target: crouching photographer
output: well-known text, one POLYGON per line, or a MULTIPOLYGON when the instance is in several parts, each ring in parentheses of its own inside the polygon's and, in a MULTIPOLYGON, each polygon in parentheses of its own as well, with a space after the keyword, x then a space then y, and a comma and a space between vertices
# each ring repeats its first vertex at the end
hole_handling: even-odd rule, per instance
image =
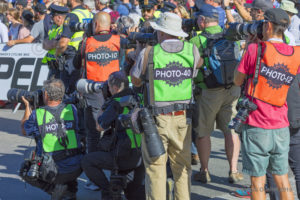
POLYGON ((65 87, 62 81, 57 79, 44 81, 43 94, 44 105, 32 111, 29 102, 26 97, 22 96, 23 101, 25 105, 25 111, 24 116, 21 122, 21 126, 23 135, 31 135, 35 137, 36 143, 36 150, 32 152, 29 158, 25 160, 20 170, 20 175, 25 181, 33 186, 40 188, 51 195, 51 199, 59 200, 63 198, 72 199, 76 199, 77 185, 76 179, 80 175, 82 171, 80 167, 81 153, 80 144, 77 133, 78 131, 78 126, 77 111, 75 106, 71 104, 65 104, 61 102, 64 96, 65 87))
POLYGON ((245 96, 240 103, 241 109, 240 114, 232 124, 233 128, 242 130, 241 137, 242 141, 243 171, 251 176, 252 199, 266 199, 264 187, 266 178, 265 177, 267 171, 272 173, 280 194, 281 199, 294 199, 293 194, 288 178, 288 158, 290 138, 288 117, 287 112, 288 107, 286 101, 288 91, 297 73, 299 73, 299 61, 300 51, 299 47, 295 47, 289 46, 283 42, 283 34, 289 24, 289 16, 284 10, 277 8, 271 8, 264 13, 264 20, 262 26, 263 42, 254 43, 250 44, 239 65, 234 80, 234 84, 241 86, 246 80, 246 86, 244 90, 245 96), (240 128, 241 121, 246 123, 240 128))
POLYGON ((100 139, 97 152, 92 152, 84 156, 84 157, 81 163, 83 169, 88 178, 101 188, 102 192, 102 200, 121 199, 121 193, 123 189, 127 200, 137 199, 141 200, 145 199, 144 180, 145 172, 140 151, 141 135, 133 133, 133 131, 126 126, 126 120, 122 120, 124 116, 123 114, 127 114, 138 104, 138 99, 134 92, 129 87, 128 79, 124 73, 120 71, 111 73, 108 79, 108 85, 110 92, 112 95, 105 103, 102 108, 104 112, 98 119, 97 129, 100 131, 105 131, 104 136, 100 139), (102 170, 105 169, 112 170, 111 177, 109 182, 102 170), (131 99, 133 103, 127 102, 123 102, 124 97, 126 99, 131 99))

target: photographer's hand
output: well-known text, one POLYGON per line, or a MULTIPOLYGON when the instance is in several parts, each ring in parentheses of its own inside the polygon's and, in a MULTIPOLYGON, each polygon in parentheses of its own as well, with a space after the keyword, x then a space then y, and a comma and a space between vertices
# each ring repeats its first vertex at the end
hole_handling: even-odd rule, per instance
POLYGON ((21 125, 22 133, 25 137, 26 136, 26 132, 24 128, 24 124, 26 120, 28 120, 30 115, 31 115, 32 112, 29 101, 23 96, 22 97, 22 101, 23 101, 25 106, 25 110, 24 115, 21 121, 21 125))
POLYGON ((105 130, 97 123, 96 124, 96 130, 100 132, 105 130))

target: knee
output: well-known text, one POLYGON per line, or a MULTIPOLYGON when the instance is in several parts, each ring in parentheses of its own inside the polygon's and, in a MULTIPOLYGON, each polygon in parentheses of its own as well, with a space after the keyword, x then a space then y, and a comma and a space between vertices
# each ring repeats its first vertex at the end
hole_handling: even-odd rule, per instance
POLYGON ((88 154, 84 156, 81 161, 81 167, 85 172, 86 170, 90 165, 90 162, 88 157, 90 156, 88 154))

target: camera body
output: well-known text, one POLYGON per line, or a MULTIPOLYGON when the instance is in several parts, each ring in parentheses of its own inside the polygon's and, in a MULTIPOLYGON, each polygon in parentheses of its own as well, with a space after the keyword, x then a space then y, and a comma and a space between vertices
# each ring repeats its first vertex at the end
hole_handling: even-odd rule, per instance
POLYGON ((40 167, 42 163, 42 157, 40 157, 36 155, 35 151, 32 151, 29 157, 25 159, 26 160, 22 163, 19 174, 24 180, 37 180, 40 176, 40 167))
POLYGON ((259 21, 255 21, 252 23, 242 23, 244 24, 236 23, 230 23, 228 28, 225 33, 225 38, 232 41, 245 40, 249 35, 256 36, 260 39, 264 38, 263 37, 263 29, 262 31, 263 22, 265 21, 261 20, 259 21))
POLYGON ((257 109, 257 105, 251 101, 246 97, 241 97, 243 98, 239 99, 237 106, 238 110, 238 112, 236 116, 230 121, 229 126, 230 129, 234 129, 236 133, 240 133, 242 132, 243 122, 245 122, 248 117, 250 112, 254 111, 257 109))
POLYGON ((126 188, 127 184, 127 180, 126 176, 122 175, 120 175, 117 173, 112 173, 110 177, 110 191, 112 198, 112 200, 122 200, 122 191, 126 188))
POLYGON ((32 106, 36 107, 40 107, 44 105, 43 98, 43 91, 41 90, 39 90, 31 92, 26 90, 14 88, 11 88, 7 93, 7 98, 10 102, 17 103, 15 102, 22 103, 23 103, 22 98, 23 95, 27 101, 28 100, 32 106))

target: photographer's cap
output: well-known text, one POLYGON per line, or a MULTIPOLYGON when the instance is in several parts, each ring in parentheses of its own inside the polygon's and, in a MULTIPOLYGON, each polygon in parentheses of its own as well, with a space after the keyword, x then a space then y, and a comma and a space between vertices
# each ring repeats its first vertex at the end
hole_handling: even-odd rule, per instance
POLYGON ((36 6, 33 7, 34 11, 42 14, 46 14, 47 10, 46 6, 44 5, 46 4, 37 3, 36 6))
POLYGON ((288 15, 283 9, 279 8, 274 8, 267 10, 264 14, 264 16, 265 20, 270 21, 270 22, 275 24, 280 25, 287 27, 290 23, 290 20, 288 15))
POLYGON ((180 37, 188 37, 188 34, 186 33, 182 30, 182 19, 176 14, 168 12, 163 12, 165 13, 161 13, 160 17, 154 22, 150 22, 150 26, 151 25, 153 29, 160 31, 161 31, 170 35, 180 37))
POLYGON ((286 11, 291 13, 296 14, 298 13, 298 11, 295 7, 295 3, 291 1, 285 0, 283 0, 281 3, 280 8, 286 11))
POLYGON ((195 13, 195 16, 199 16, 200 15, 206 17, 214 18, 219 19, 219 13, 217 9, 213 6, 208 4, 203 4, 199 10, 199 11, 195 13))
POLYGON ((49 8, 49 11, 50 9, 52 15, 55 14, 67 14, 69 11, 70 10, 66 7, 60 6, 53 4, 51 4, 49 8))
POLYGON ((269 9, 273 8, 273 4, 271 0, 254 0, 251 4, 249 3, 244 4, 245 7, 248 8, 253 8, 261 10, 264 12, 268 10, 269 9))

